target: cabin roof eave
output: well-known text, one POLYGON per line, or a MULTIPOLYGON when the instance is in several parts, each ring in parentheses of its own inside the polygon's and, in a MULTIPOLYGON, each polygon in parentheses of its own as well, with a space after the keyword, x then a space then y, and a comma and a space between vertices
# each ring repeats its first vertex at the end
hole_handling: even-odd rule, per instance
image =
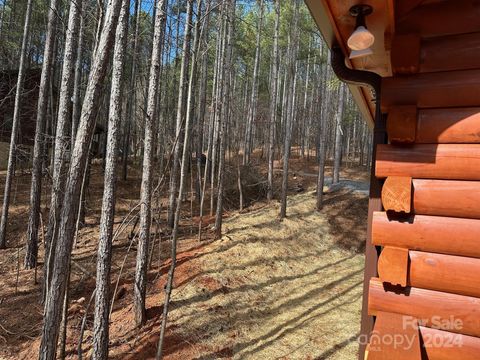
MULTIPOLYGON (((374 35, 379 38, 374 51, 376 54, 376 58, 370 62, 368 70, 363 66, 359 66, 359 61, 353 62, 348 59, 348 50, 346 46, 346 40, 344 35, 351 32, 353 28, 353 19, 345 19, 345 14, 339 14, 337 5, 333 10, 329 0, 304 0, 310 12, 328 47, 331 48, 334 43, 339 44, 347 58, 346 63, 348 67, 358 70, 367 70, 376 72, 383 76, 390 72, 389 65, 390 67, 389 55, 385 45, 388 39, 389 32, 392 27, 392 12, 393 6, 391 0, 389 0, 381 6, 375 1, 366 1, 379 10, 380 16, 372 19, 381 30, 374 35)), ((350 91, 362 114, 370 127, 373 127, 374 117, 374 106, 372 102, 372 97, 369 91, 359 86, 348 84, 350 91)), ((349 4, 352 1, 348 1, 342 6, 346 8, 349 4)))

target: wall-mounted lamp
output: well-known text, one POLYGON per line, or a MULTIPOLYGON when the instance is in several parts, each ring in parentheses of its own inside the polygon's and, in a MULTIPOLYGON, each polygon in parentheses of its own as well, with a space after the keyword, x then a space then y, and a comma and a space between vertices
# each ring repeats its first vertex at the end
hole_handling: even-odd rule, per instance
POLYGON ((350 8, 350 16, 356 17, 356 21, 355 30, 348 39, 347 43, 349 48, 352 50, 349 57, 351 59, 365 56, 369 55, 373 53, 370 48, 373 44, 375 39, 373 34, 368 30, 366 26, 365 17, 373 12, 372 6, 361 4, 358 5, 355 5, 350 8))

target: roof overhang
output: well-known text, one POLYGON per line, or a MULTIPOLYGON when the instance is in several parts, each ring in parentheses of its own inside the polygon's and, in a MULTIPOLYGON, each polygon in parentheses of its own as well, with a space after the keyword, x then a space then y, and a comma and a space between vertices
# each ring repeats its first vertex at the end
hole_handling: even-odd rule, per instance
MULTIPOLYGON (((348 38, 353 31, 355 26, 355 20, 349 13, 350 7, 359 3, 359 1, 349 0, 340 1, 334 0, 304 0, 325 41, 330 48, 336 43, 341 47, 346 57, 347 66, 353 69, 373 71, 384 77, 391 76, 390 54, 391 40, 393 35, 394 23, 394 5, 393 0, 380 0, 364 1, 360 3, 372 5, 373 9, 373 13, 367 17, 367 27, 375 36, 375 42, 372 48, 373 54, 365 57, 352 60, 348 59, 349 53, 346 43, 348 38)), ((353 97, 369 126, 373 126, 373 121, 375 112, 372 94, 365 88, 353 85, 349 85, 353 97)))

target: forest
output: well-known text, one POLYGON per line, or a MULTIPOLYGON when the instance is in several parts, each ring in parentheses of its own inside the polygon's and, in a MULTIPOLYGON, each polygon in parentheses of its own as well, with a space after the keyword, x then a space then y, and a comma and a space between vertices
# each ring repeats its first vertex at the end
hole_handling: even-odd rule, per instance
MULTIPOLYGON (((319 229, 330 212, 331 190, 345 178, 367 180, 371 154, 371 129, 360 113, 347 86, 334 75, 330 65, 330 52, 305 5, 299 0, 0 0, 0 156, 3 197, 0 226, 0 269, 8 275, 0 282, 0 342, 9 348, 0 358, 38 357, 44 359, 89 357, 96 359, 119 358, 197 358, 198 354, 173 354, 174 340, 169 315, 182 302, 174 297, 189 253, 230 237, 234 224, 224 222, 237 217, 247 219, 263 205, 279 230, 297 219, 298 198, 312 213, 319 229), (114 322, 126 308, 131 315, 132 333, 153 332, 147 351, 126 355, 114 349, 120 347, 114 322), (153 318, 149 293, 158 295, 153 318), (11 312, 25 312, 24 319, 13 317, 11 312), (21 321, 27 322, 30 329, 26 333, 21 321)), ((345 216, 361 202, 366 199, 354 190, 352 202, 336 215, 345 216)), ((353 230, 343 237, 359 237, 353 216, 337 232, 353 230)), ((208 359, 234 356, 218 348, 208 359)), ((245 227, 256 227, 254 219, 245 227)), ((345 250, 358 245, 347 244, 345 250)))

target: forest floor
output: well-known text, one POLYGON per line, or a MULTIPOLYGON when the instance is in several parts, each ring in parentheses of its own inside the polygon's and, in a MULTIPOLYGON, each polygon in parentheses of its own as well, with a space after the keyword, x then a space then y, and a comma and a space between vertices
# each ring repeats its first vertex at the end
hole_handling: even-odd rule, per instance
MULTIPOLYGON (((208 229, 202 242, 197 241, 195 219, 185 215, 182 221, 182 230, 164 353, 167 359, 355 359, 358 346, 356 340, 359 332, 363 273, 363 251, 366 229, 368 176, 362 168, 354 167, 343 169, 341 185, 326 190, 324 210, 315 212, 315 163, 292 159, 290 184, 292 191, 288 199, 287 220, 278 221, 279 204, 256 199, 241 213, 232 209, 225 215, 223 239, 214 241, 208 229)), ((0 359, 25 359, 37 357, 42 320, 41 285, 35 283, 35 271, 22 269, 24 251, 23 247, 28 210, 29 174, 16 177, 9 226, 8 249, 0 252, 0 359)), ((147 302, 147 324, 141 329, 135 329, 132 304, 135 257, 135 244, 128 236, 132 228, 131 224, 114 240, 114 255, 112 263, 112 284, 119 279, 110 326, 110 359, 154 359, 158 338, 164 287, 169 264, 169 232, 159 226, 154 226, 154 237, 162 241, 153 242, 147 302)), ((76 358, 81 324, 86 313, 86 326, 82 346, 84 355, 88 357, 91 347, 93 318, 92 305, 88 306, 95 283, 95 252, 98 233, 102 187, 101 169, 98 165, 93 170, 89 194, 87 225, 81 229, 73 257, 67 343, 67 358, 76 358)), ((138 201, 139 174, 132 171, 132 180, 119 182, 116 226, 118 230, 138 201)), ((37 279, 40 284, 42 276, 43 255, 41 246, 37 279)), ((211 217, 206 216, 206 224, 211 223, 211 217)), ((0 180, 4 185, 4 173, 0 180)), ((44 211, 43 222, 48 214, 44 211)))

